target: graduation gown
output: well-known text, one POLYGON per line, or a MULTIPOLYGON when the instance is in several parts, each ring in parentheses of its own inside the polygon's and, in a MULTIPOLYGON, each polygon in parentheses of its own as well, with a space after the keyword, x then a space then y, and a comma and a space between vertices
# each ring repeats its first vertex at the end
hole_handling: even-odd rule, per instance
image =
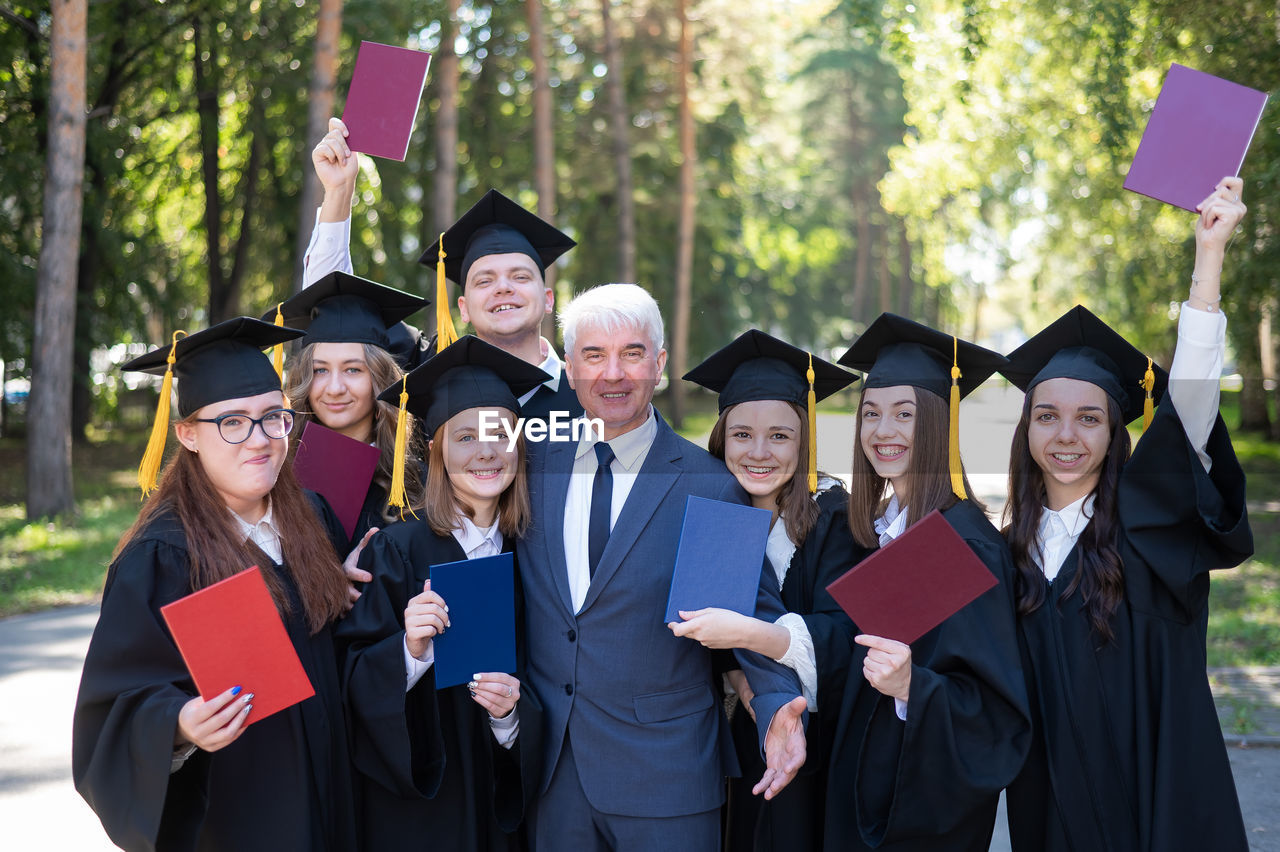
POLYGON ((811 532, 793 553, 780 591, 784 608, 802 616, 813 640, 818 674, 817 711, 809 714, 806 734, 808 746, 806 762, 795 779, 771 802, 751 793, 765 770, 756 725, 740 704, 731 718, 731 731, 743 776, 729 779, 724 849, 729 850, 821 850, 823 815, 826 802, 827 765, 834 734, 834 723, 853 651, 853 623, 825 589, 870 551, 855 543, 847 521, 848 494, 839 484, 815 496, 821 514, 811 532), (830 702, 831 712, 822 712, 830 702))
POLYGON ((512 850, 521 848, 518 830, 524 808, 520 760, 536 737, 540 714, 530 691, 524 688, 519 702, 520 734, 510 750, 500 747, 492 733, 486 711, 472 700, 465 684, 436 691, 434 666, 406 693, 403 617, 409 599, 420 593, 432 565, 465 560, 465 553, 452 535, 438 536, 422 521, 413 520, 391 524, 370 539, 359 564, 374 576, 337 630, 337 640, 345 652, 344 690, 351 726, 362 850, 397 849, 418 838, 432 850, 512 850))
POLYGON ((1252 553, 1252 538, 1245 507, 1245 481, 1221 417, 1217 418, 1206 447, 1212 471, 1205 471, 1167 398, 1120 473, 1118 550, 1123 562, 1124 598, 1111 620, 1115 639, 1104 646, 1088 625, 1079 591, 1060 604, 1058 598, 1076 575, 1079 548, 1072 548, 1054 581, 1046 581, 1045 605, 1019 620, 1019 641, 1032 704, 1035 733, 1030 759, 1007 793, 1011 841, 1014 850, 1123 850, 1127 852, 1194 850, 1246 850, 1248 845, 1231 771, 1206 674, 1206 633, 1210 570, 1235 567, 1252 553))
POLYGON ((897 718, 893 699, 876 691, 861 673, 866 648, 855 646, 836 729, 829 772, 825 848, 829 850, 969 850, 985 852, 989 848, 1000 792, 1020 770, 1030 743, 1030 725, 1026 693, 1018 659, 1012 578, 1014 569, 1008 547, 982 511, 966 499, 941 513, 998 580, 998 584, 912 644, 911 679, 906 722, 897 718))
MULTIPOLYGON (((187 541, 175 514, 158 515, 113 562, 103 594, 101 614, 88 649, 74 715, 72 752, 74 785, 98 815, 112 842, 127 850, 328 850, 343 852, 353 847, 355 832, 340 685, 329 627, 310 636, 291 573, 277 566, 293 608, 284 625, 316 695, 247 727, 235 742, 213 753, 196 750, 176 772, 170 773, 178 715, 184 704, 198 694, 160 613, 161 607, 191 593, 187 541)), ((346 537, 325 504, 321 516, 338 539, 346 537)))

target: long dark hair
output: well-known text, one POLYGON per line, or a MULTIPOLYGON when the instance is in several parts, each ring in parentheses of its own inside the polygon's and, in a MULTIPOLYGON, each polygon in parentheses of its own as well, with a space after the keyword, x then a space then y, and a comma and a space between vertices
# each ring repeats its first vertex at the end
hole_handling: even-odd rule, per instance
MULTIPOLYGON (((1123 564, 1116 546, 1118 526, 1117 500, 1120 471, 1130 454, 1131 441, 1118 404, 1108 396, 1107 407, 1111 436, 1098 481, 1092 493, 1095 499, 1090 520, 1077 541, 1079 561, 1075 576, 1059 598, 1061 604, 1079 590, 1090 625, 1106 645, 1114 639, 1111 619, 1123 597, 1123 564)), ((1015 586, 1018 614, 1029 615, 1043 605, 1045 596, 1044 574, 1034 561, 1039 525, 1047 497, 1043 471, 1031 456, 1028 436, 1033 393, 1026 393, 1022 414, 1012 441, 1008 501, 1005 514, 1009 521, 1005 533, 1016 568, 1015 586)))
MULTIPOLYGON (((257 564, 282 616, 292 611, 282 583, 267 555, 239 535, 224 501, 205 472, 197 454, 181 445, 164 469, 157 486, 144 505, 136 521, 121 538, 113 554, 108 576, 115 570, 117 557, 161 514, 172 510, 183 530, 189 556, 189 584, 194 592, 257 564)), ((344 612, 348 588, 341 563, 316 513, 294 475, 291 462, 285 461, 270 493, 273 521, 280 533, 284 566, 294 579, 310 631, 315 633, 344 612)), ((197 411, 185 419, 194 422, 197 411)))
MULTIPOLYGON (((913 525, 934 510, 947 510, 959 500, 952 489, 948 463, 948 432, 949 410, 947 402, 933 393, 915 388, 916 411, 909 465, 905 475, 909 478, 907 526, 913 525)), ((875 548, 879 546, 879 538, 874 529, 874 520, 882 512, 890 481, 879 476, 862 448, 862 409, 865 387, 858 402, 851 474, 850 498, 848 505, 849 524, 855 540, 864 547, 875 548)), ((976 499, 962 464, 963 487, 968 500, 985 513, 986 506, 976 499)))
MULTIPOLYGON (((790 408, 798 414, 800 420, 798 450, 798 463, 792 478, 780 488, 776 496, 776 503, 789 539, 798 546, 804 542, 820 516, 820 509, 808 491, 807 464, 809 453, 809 423, 806 409, 794 402, 786 401, 790 408)), ((727 415, 737 406, 730 406, 722 412, 715 424, 708 440, 708 450, 710 454, 723 461, 725 457, 727 415)), ((824 473, 818 472, 819 479, 823 478, 824 473)))

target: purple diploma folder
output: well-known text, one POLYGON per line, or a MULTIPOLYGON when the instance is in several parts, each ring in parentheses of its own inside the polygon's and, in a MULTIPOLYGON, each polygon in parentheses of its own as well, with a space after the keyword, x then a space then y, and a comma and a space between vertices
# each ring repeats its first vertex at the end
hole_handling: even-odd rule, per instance
POLYGON ((687 500, 664 621, 669 623, 682 621, 678 612, 713 607, 726 609, 750 616, 754 615, 771 519, 771 512, 743 505, 690 496, 687 500))
POLYGON ((405 160, 430 61, 430 53, 371 42, 363 41, 359 49, 342 119, 348 130, 347 144, 352 150, 374 156, 400 161, 405 160))
POLYGON ((1169 71, 1125 181, 1124 188, 1193 212, 1198 204, 1211 194, 1219 180, 1226 176, 1237 176, 1267 100, 1268 94, 1174 63, 1169 71))
POLYGON ((348 437, 327 428, 314 421, 309 421, 304 427, 293 463, 295 475, 304 488, 315 491, 326 499, 342 524, 348 538, 352 537, 381 454, 376 447, 348 437))

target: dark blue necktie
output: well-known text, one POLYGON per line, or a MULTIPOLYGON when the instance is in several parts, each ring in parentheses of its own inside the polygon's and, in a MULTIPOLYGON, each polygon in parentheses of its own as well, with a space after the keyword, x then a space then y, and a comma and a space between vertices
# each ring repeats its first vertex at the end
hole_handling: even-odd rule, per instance
POLYGON ((589 566, 589 576, 593 577, 610 535, 610 521, 613 486, 613 477, 610 465, 615 457, 611 448, 607 443, 599 442, 594 447, 598 462, 598 466, 593 482, 589 519, 588 558, 589 566))

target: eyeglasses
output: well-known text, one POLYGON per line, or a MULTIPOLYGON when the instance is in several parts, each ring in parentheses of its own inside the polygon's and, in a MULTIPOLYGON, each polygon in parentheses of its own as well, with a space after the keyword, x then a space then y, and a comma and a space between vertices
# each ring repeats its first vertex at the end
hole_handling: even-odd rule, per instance
POLYGON ((282 408, 269 411, 259 418, 252 418, 242 413, 227 413, 211 419, 197 419, 196 422, 217 424, 219 433, 223 440, 230 444, 238 444, 247 440, 252 433, 254 426, 260 426, 264 435, 271 439, 283 439, 291 432, 294 422, 295 410, 282 408))

